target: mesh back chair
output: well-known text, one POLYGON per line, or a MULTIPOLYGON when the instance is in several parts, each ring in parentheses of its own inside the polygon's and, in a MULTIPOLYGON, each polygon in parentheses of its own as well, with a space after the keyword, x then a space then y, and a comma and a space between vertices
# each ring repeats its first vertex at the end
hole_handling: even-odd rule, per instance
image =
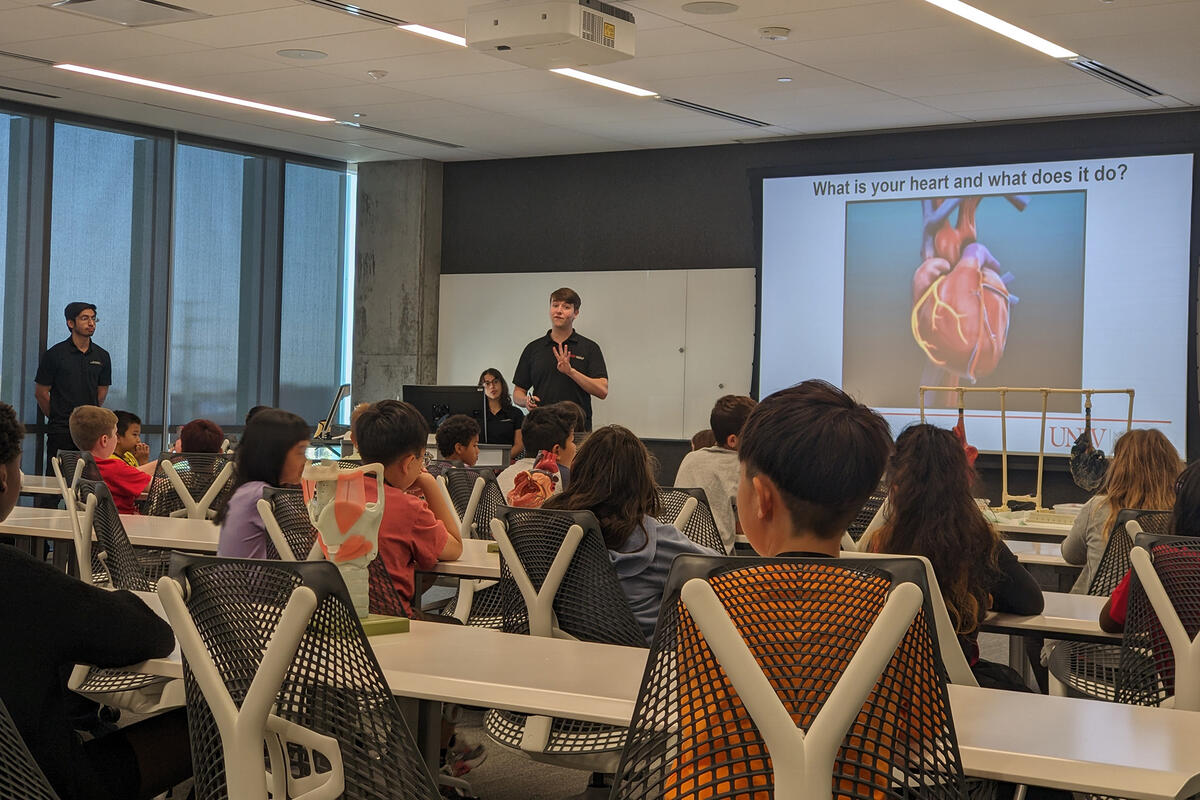
POLYGON ((159 593, 183 651, 196 796, 266 800, 269 787, 273 798, 386 798, 432 800, 439 795, 366 639, 337 568, 331 563, 224 559, 176 555, 171 578, 163 581, 159 593))
POLYGON ((92 526, 103 563, 109 572, 113 588, 150 592, 154 591, 154 582, 165 573, 169 558, 167 551, 146 548, 137 552, 130 542, 107 486, 101 481, 79 479, 76 491, 78 501, 88 505, 90 501, 95 510, 91 512, 92 526))
POLYGON ((408 617, 409 613, 405 608, 400 596, 384 563, 382 557, 377 557, 368 564, 368 613, 396 617, 408 617))
POLYGON ((256 505, 269 536, 267 558, 294 561, 308 560, 313 554, 318 532, 311 522, 301 488, 269 487, 263 488, 263 495, 256 505))
POLYGON ((1130 704, 1173 707, 1177 709, 1195 711, 1200 710, 1200 643, 1196 640, 1200 627, 1200 538, 1142 534, 1138 536, 1131 554, 1133 566, 1125 628, 1116 683, 1115 700, 1130 704))
POLYGON ((674 562, 649 660, 611 797, 615 800, 690 798, 894 798, 965 799, 966 787, 928 603, 922 600, 924 567, 909 559, 793 559, 721 558, 684 555, 674 562))
POLYGON ((103 563, 96 554, 91 552, 90 541, 90 526, 82 518, 84 511, 83 505, 77 500, 75 489, 80 478, 99 481, 102 477, 90 453, 86 451, 60 450, 51 460, 51 466, 70 519, 76 551, 76 556, 81 578, 96 585, 109 585, 110 578, 103 563), (88 540, 86 546, 81 547, 86 529, 88 540))
POLYGON ((726 554, 725 548, 711 511, 705 491, 699 488, 662 487, 659 494, 662 510, 658 518, 660 522, 671 524, 693 541, 722 555, 726 554))
POLYGON ((173 453, 165 452, 160 455, 154 476, 149 487, 144 508, 146 514, 154 516, 186 517, 196 519, 211 519, 215 514, 214 508, 223 506, 233 493, 234 456, 227 453, 173 453))
POLYGON ((23 740, 4 703, 0 699, 0 797, 27 800, 58 800, 58 796, 51 786, 23 740))
MULTIPOLYGON (((503 499, 494 473, 464 468, 451 468, 439 475, 439 482, 444 488, 460 521, 461 538, 491 539, 490 523, 503 499)), ((442 615, 454 617, 468 626, 496 629, 502 628, 501 595, 497 581, 464 579, 458 581, 456 594, 442 609, 442 615)))
POLYGON ((853 541, 857 543, 863 535, 879 510, 887 496, 888 492, 886 481, 881 481, 865 502, 847 528, 847 532, 853 541))
MULTIPOLYGON (((1121 654, 1121 647, 1117 645, 1077 642, 1061 642, 1051 651, 1048 663, 1051 694, 1076 696, 1110 701, 1114 699, 1115 685, 1121 654)), ((1169 533, 1171 525, 1171 512, 1130 509, 1121 509, 1101 559, 1089 585, 1088 594, 1094 596, 1109 596, 1131 568, 1130 554, 1135 536, 1144 530, 1158 534, 1169 533)))
MULTIPOLYGON (((504 507, 500 509, 491 526, 502 555, 500 585, 503 607, 503 630, 507 632, 643 647, 647 642, 622 592, 596 520, 592 513, 504 507)), ((491 738, 510 748, 519 749, 535 760, 599 772, 614 772, 626 732, 624 728, 589 722, 528 715, 502 710, 488 710, 484 717, 484 727, 491 738)))

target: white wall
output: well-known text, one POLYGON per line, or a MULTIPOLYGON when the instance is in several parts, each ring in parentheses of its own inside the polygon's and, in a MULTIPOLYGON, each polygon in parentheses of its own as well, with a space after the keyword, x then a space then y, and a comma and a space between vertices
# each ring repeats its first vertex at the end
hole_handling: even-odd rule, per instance
POLYGON ((438 384, 474 384, 483 368, 496 367, 510 381, 523 346, 548 330, 549 293, 563 285, 575 289, 584 300, 575 329, 600 343, 608 367, 611 391, 606 401, 593 400, 595 426, 618 422, 647 438, 687 438, 707 425, 712 403, 724 393, 749 393, 754 345, 755 269, 665 270, 555 273, 459 274, 441 275, 439 309, 438 384))

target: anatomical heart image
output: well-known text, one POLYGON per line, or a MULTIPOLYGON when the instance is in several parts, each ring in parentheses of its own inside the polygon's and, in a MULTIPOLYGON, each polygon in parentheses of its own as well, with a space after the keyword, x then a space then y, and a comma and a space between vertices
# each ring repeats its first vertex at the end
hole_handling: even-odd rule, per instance
MULTIPOLYGON (((1081 382, 1086 191, 1068 191, 1024 194, 963 195, 894 200, 850 202, 846 206, 843 378, 844 387, 875 406, 915 407, 920 385, 1078 388, 1081 382)), ((1011 410, 1040 410, 1041 396, 1012 394, 1006 403, 1011 410)), ((997 393, 970 394, 968 408, 996 410, 1000 407, 997 393)), ((1079 412, 1079 398, 1065 395, 1051 397, 1051 411, 1079 412)), ((926 405, 948 407, 957 403, 954 392, 926 395, 926 405)))

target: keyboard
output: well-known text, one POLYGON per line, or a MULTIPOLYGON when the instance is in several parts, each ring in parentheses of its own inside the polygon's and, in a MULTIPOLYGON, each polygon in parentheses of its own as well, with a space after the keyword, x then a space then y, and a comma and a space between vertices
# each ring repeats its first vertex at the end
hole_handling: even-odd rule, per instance
POLYGON ((1069 526, 1073 524, 1076 518, 1075 515, 1066 514, 1047 510, 1041 511, 1030 511, 1023 521, 1027 524, 1043 524, 1062 525, 1069 526))

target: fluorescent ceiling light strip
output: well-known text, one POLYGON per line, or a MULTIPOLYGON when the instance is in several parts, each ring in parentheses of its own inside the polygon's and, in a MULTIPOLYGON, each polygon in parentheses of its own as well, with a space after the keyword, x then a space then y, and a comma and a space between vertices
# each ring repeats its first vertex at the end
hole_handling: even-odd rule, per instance
POLYGON ((462 47, 466 47, 467 43, 464 37, 456 35, 418 24, 406 24, 397 26, 400 29, 416 34, 446 42, 462 47))
POLYGON ((958 0, 924 0, 927 2, 1038 51, 1057 59, 1075 58, 1078 54, 974 7, 958 0))
POLYGON ((570 68, 557 68, 549 71, 562 75, 580 80, 611 89, 640 97, 656 97, 657 93, 574 69, 570 68))
POLYGON ((319 122, 334 122, 333 118, 214 93, 117 73, 71 64, 55 64, 54 68, 108 79, 190 96, 319 122))

